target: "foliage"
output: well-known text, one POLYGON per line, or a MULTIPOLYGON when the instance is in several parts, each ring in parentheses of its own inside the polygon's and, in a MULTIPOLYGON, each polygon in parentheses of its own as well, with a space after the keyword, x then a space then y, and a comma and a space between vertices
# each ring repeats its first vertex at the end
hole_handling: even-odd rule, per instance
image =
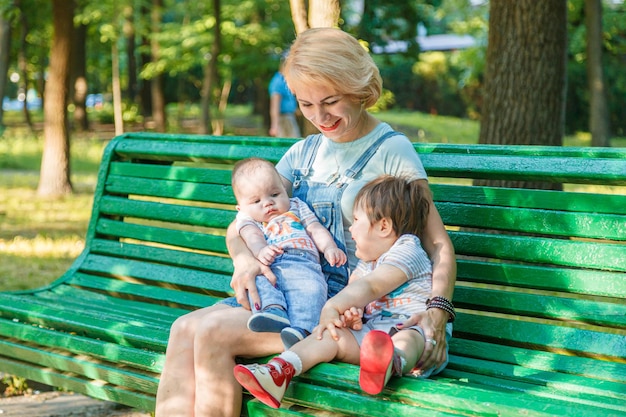
POLYGON ((11 375, 3 375, 0 381, 6 387, 3 394, 8 397, 13 396, 21 395, 26 393, 30 391, 27 380, 24 378, 11 375))

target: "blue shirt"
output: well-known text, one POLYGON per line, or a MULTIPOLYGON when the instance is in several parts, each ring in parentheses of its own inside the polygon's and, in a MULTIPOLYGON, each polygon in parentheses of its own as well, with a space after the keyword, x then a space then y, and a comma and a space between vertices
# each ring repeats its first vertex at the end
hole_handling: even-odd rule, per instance
POLYGON ((297 102, 295 97, 289 89, 283 76, 280 72, 276 72, 270 82, 269 87, 269 91, 270 97, 274 94, 279 94, 281 97, 280 110, 281 114, 284 113, 295 113, 297 106, 297 102))

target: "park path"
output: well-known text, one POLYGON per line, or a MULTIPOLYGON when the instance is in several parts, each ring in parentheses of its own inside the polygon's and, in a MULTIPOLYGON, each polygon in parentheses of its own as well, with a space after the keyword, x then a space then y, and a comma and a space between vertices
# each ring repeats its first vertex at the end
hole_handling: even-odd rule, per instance
POLYGON ((121 417, 150 417, 150 413, 141 412, 109 402, 101 401, 77 394, 57 392, 45 392, 35 394, 4 398, 0 398, 0 417, 121 417))

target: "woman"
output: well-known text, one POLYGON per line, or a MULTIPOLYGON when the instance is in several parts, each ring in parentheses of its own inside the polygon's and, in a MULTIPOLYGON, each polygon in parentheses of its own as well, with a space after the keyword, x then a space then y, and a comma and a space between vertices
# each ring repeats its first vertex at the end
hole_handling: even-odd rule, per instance
MULTIPOLYGON (((382 90, 382 84, 378 69, 369 55, 353 37, 337 29, 320 28, 309 30, 299 35, 291 48, 285 65, 284 76, 290 88, 296 96, 302 113, 322 134, 296 143, 276 165, 289 193, 307 202, 330 230, 340 248, 347 250, 350 268, 354 268, 356 261, 354 245, 348 230, 354 198, 364 184, 382 174, 400 175, 426 181, 423 167, 409 140, 365 111, 376 102, 382 90)), ((255 303, 260 302, 254 281, 257 275, 264 274, 271 280, 275 278, 269 269, 255 259, 231 226, 227 235, 227 243, 235 268, 231 283, 237 298, 192 312, 178 319, 172 327, 163 371, 157 395, 156 417, 189 416, 240 416, 242 390, 232 372, 236 356, 257 357, 275 354, 284 350, 279 335, 272 333, 253 333, 245 326, 251 314, 248 296, 255 303)), ((448 300, 452 298, 456 273, 453 247, 432 200, 429 215, 421 241, 433 264, 433 282, 432 297, 448 300)), ((426 370, 445 362, 445 326, 451 315, 437 303, 435 307, 413 316, 399 327, 419 325, 429 341, 416 367, 426 370)), ((336 294, 348 281, 347 269, 334 269, 324 265, 328 278, 329 296, 336 294)))

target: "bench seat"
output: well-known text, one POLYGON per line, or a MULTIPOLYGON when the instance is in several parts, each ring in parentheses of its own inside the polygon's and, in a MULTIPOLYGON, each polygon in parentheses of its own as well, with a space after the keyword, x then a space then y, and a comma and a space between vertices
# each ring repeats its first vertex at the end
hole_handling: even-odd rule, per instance
MULTIPOLYGON (((373 396, 359 391, 357 366, 339 363, 320 364, 294 380, 286 394, 284 407, 275 411, 246 396, 245 416, 306 416, 310 415, 359 416, 626 416, 626 149, 428 144, 414 144, 429 175, 434 198, 457 252, 458 279, 453 300, 458 311, 447 370, 432 379, 393 378, 381 394, 373 396), (538 183, 543 189, 516 188, 523 181, 538 183), (494 186, 487 180, 499 180, 503 186, 494 186)), ((101 165, 84 250, 64 275, 46 287, 25 291, 0 293, 0 371, 39 382, 145 410, 153 410, 169 329, 175 319, 189 311, 212 304, 232 294, 229 284, 233 268, 225 246, 225 230, 236 214, 229 176, 234 162, 253 155, 277 162, 294 140, 270 138, 130 133, 114 138, 105 150, 101 165)))

